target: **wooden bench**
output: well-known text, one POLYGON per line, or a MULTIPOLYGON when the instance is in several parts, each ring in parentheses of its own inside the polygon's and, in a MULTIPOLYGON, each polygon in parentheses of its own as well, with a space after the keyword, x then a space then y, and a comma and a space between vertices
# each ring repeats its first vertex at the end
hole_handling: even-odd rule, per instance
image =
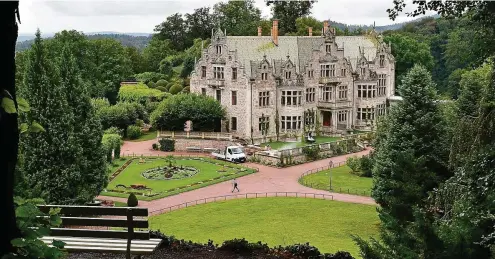
POLYGON ((186 147, 187 152, 188 151, 201 152, 201 148, 199 147, 186 147))
POLYGON ((151 254, 163 240, 150 238, 149 224, 147 218, 141 218, 137 219, 133 217, 148 217, 148 208, 81 206, 40 205, 39 209, 47 214, 51 208, 61 208, 60 215, 62 222, 62 226, 58 228, 51 228, 51 236, 47 236, 40 238, 44 243, 51 245, 54 239, 65 243, 64 250, 76 252, 126 253, 126 258, 130 259, 132 255, 142 255, 151 254), (108 230, 111 228, 126 228, 126 230, 108 230), (146 230, 134 230, 136 229, 148 229, 146 230))

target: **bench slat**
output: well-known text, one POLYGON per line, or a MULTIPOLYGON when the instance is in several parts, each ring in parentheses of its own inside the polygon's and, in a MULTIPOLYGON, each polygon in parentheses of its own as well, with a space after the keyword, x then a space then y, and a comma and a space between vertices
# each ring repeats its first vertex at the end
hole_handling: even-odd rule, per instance
MULTIPOLYGON (((128 231, 108 230, 103 230, 81 229, 55 228, 52 228, 50 233, 54 236, 58 236, 81 237, 86 237, 109 238, 118 238, 127 239, 128 231)), ((149 240, 150 235, 149 231, 134 231, 133 239, 145 240, 149 240)))
MULTIPOLYGON (((65 242, 93 242, 110 243, 114 243, 118 244, 120 243, 127 244, 127 240, 125 239, 120 239, 98 238, 83 238, 71 237, 51 236, 41 237, 40 239, 45 242, 50 242, 50 244, 53 240, 57 240, 65 242)), ((144 245, 157 245, 163 241, 160 239, 150 239, 148 240, 132 240, 131 244, 144 245)))
MULTIPOLYGON (((64 246, 73 246, 94 247, 107 247, 122 248, 126 248, 128 244, 124 243, 113 243, 93 242, 75 242, 65 241, 63 242, 67 245, 64 246)), ((131 244, 131 249, 136 248, 150 249, 154 249, 157 245, 149 244, 131 244)), ((44 243, 49 245, 53 243, 52 242, 45 240, 43 240, 44 243)))
MULTIPOLYGON (((86 247, 72 246, 68 246, 64 248, 68 251, 79 252, 89 252, 110 253, 125 253, 127 252, 126 248, 119 248, 99 247, 86 247)), ((154 249, 131 249, 131 254, 149 254, 153 253, 154 249)))
MULTIPOLYGON (((96 226, 119 227, 128 227, 127 219, 123 219, 101 218, 94 218, 72 217, 61 217, 63 226, 96 226)), ((139 219, 133 219, 133 224, 134 228, 148 228, 149 224, 147 220, 139 219)))
POLYGON ((61 208, 60 214, 65 215, 91 216, 100 215, 123 216, 126 216, 129 209, 132 210, 132 215, 135 216, 144 216, 144 217, 148 216, 148 208, 138 208, 116 207, 110 207, 88 206, 78 206, 56 205, 38 205, 38 207, 43 213, 48 213, 51 208, 61 208))

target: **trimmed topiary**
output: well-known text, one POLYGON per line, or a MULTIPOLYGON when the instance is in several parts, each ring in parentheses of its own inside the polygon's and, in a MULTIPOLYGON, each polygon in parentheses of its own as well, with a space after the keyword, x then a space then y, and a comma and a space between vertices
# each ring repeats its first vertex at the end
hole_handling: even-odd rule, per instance
POLYGON ((135 194, 133 193, 131 193, 128 198, 127 203, 128 207, 134 207, 138 206, 138 200, 135 194))
POLYGON ((169 90, 170 93, 174 95, 182 91, 184 89, 181 86, 176 84, 177 85, 173 85, 169 90))
POLYGON ((167 91, 166 87, 161 86, 157 86, 159 87, 156 87, 156 89, 162 91, 163 92, 167 92, 167 91))
POLYGON ((155 84, 155 86, 156 88, 161 86, 162 87, 166 87, 168 83, 166 80, 162 79, 158 80, 155 84))

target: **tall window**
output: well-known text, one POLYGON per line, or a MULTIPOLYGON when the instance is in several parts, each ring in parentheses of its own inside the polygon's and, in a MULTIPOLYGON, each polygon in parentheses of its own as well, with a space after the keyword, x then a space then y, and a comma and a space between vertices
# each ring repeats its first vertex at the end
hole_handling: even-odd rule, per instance
POLYGON ((202 95, 206 96, 206 88, 201 88, 202 95))
POLYGON ((264 72, 262 73, 261 74, 261 80, 265 81, 268 80, 268 73, 264 72))
POLYGON ((347 122, 347 117, 348 111, 338 111, 338 122, 342 123, 343 122, 347 122))
POLYGON ((348 88, 346 84, 345 86, 339 86, 338 92, 339 98, 340 100, 347 99, 348 88))
POLYGON ((237 68, 232 68, 232 80, 237 80, 237 68))
POLYGON ((217 101, 221 103, 221 90, 216 90, 216 97, 217 101))
POLYGON ((341 77, 346 77, 346 68, 342 68, 341 71, 341 77))
POLYGON ((214 78, 217 79, 224 79, 224 67, 221 67, 217 66, 215 67, 214 68, 214 78))
POLYGON ((269 106, 270 92, 268 91, 264 91, 266 92, 259 92, 259 106, 266 107, 264 106, 269 106))
POLYGON ((385 63, 385 55, 380 55, 379 59, 379 63, 380 67, 384 67, 385 63))
POLYGON ((306 91, 306 102, 309 103, 315 102, 315 95, 316 93, 315 88, 307 88, 306 91))
POLYGON ((380 104, 376 106, 376 115, 378 116, 382 116, 386 114, 386 104, 380 104))
POLYGON ((263 131, 263 127, 265 127, 265 130, 268 131, 269 131, 269 117, 259 117, 259 131, 261 132, 263 131))
POLYGON ((291 77, 291 71, 286 71, 285 73, 285 77, 286 79, 290 79, 291 77))
POLYGON ((330 74, 330 77, 335 77, 336 73, 335 64, 331 64, 333 65, 330 65, 330 72, 329 70, 330 74))
POLYGON ((369 107, 365 108, 357 108, 357 120, 374 120, 374 108, 370 108, 369 107))
POLYGON ((302 91, 282 91, 281 104, 285 106, 296 106, 301 105, 302 97, 302 91))
POLYGON ((232 98, 231 102, 232 100, 232 105, 237 105, 237 91, 232 91, 231 94, 232 98))
POLYGON ((376 85, 358 85, 358 98, 364 98, 362 99, 369 98, 375 98, 376 96, 376 85))
POLYGON ((325 86, 321 88, 322 92, 322 100, 327 102, 332 100, 332 87, 328 86, 325 86))
POLYGON ((378 96, 385 96, 386 94, 386 75, 384 74, 379 74, 378 77, 378 96))
POLYGON ((321 75, 319 75, 323 78, 329 78, 330 76, 330 65, 328 64, 326 65, 321 65, 321 75))
POLYGON ((232 117, 231 120, 231 130, 233 130, 233 131, 237 130, 237 117, 232 117))
POLYGON ((216 53, 218 54, 222 54, 222 46, 221 45, 217 45, 216 48, 216 53))
POLYGON ((365 75, 366 71, 366 68, 362 67, 361 70, 361 75, 365 75))
POLYGON ((331 53, 331 44, 326 44, 326 53, 331 53))
POLYGON ((301 129, 302 120, 302 116, 281 116, 281 128, 284 130, 297 130, 301 129))
POLYGON ((206 78, 206 66, 202 66, 201 69, 201 78, 206 78))
POLYGON ((313 70, 309 70, 308 73, 308 78, 314 78, 314 71, 313 70))

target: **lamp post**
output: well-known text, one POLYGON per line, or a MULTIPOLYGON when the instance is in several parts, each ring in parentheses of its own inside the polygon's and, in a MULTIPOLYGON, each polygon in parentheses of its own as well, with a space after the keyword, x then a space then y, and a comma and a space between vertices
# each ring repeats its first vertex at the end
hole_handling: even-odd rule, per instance
POLYGON ((329 188, 330 191, 334 190, 332 188, 332 174, 331 169, 333 165, 333 161, 329 161, 329 185, 330 183, 329 188))

